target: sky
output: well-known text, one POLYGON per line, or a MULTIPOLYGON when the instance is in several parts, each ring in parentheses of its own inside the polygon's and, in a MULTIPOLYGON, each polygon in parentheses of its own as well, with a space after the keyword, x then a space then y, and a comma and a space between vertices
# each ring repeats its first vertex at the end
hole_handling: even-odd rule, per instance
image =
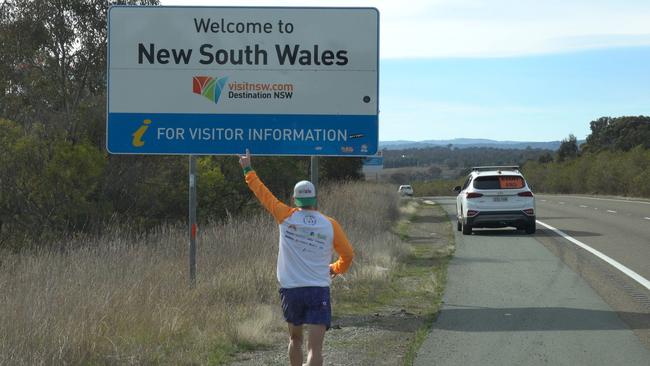
POLYGON ((646 0, 420 0, 332 1, 188 0, 161 0, 162 5, 244 6, 374 6, 380 11, 380 58, 379 141, 407 140, 416 141, 461 138, 478 138, 519 141, 545 141, 560 140, 572 133, 581 140, 590 133, 589 122, 603 116, 650 115, 650 1, 646 0))

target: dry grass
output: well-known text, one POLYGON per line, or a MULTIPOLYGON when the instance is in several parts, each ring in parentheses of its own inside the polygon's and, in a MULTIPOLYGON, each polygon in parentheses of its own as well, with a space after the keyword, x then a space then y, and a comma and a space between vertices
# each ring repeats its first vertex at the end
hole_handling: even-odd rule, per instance
MULTIPOLYGON (((236 350, 263 346, 274 341, 272 333, 285 329, 278 305, 275 266, 277 251, 277 227, 269 215, 265 214, 226 223, 214 223, 202 229, 199 239, 198 280, 195 290, 188 287, 187 272, 187 234, 184 226, 167 226, 140 238, 118 229, 100 238, 76 238, 56 247, 64 249, 19 254, 0 252, 0 365, 40 365, 63 364, 79 365, 148 364, 185 365, 221 364, 236 350)), ((406 252, 399 240, 389 233, 390 224, 397 216, 397 198, 392 187, 363 183, 351 183, 323 189, 321 196, 322 211, 338 220, 346 231, 357 253, 356 262, 341 291, 356 291, 372 296, 373 283, 387 280, 387 273, 406 252)))

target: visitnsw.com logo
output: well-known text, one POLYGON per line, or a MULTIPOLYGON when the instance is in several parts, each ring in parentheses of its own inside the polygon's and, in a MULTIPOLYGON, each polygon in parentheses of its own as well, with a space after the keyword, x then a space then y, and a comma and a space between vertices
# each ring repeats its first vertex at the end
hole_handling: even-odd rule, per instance
POLYGON ((208 76, 193 76, 193 93, 200 95, 217 104, 228 79, 228 77, 217 78, 208 76))

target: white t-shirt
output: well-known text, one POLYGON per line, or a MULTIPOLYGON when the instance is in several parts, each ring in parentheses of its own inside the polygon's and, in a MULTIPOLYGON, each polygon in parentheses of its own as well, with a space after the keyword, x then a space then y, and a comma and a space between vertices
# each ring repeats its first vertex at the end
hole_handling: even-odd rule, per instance
POLYGON ((282 288, 288 288, 314 286, 325 287, 330 285, 329 266, 333 252, 333 245, 334 231, 331 222, 318 211, 310 210, 297 210, 280 224, 279 251, 277 263, 277 278, 282 288))

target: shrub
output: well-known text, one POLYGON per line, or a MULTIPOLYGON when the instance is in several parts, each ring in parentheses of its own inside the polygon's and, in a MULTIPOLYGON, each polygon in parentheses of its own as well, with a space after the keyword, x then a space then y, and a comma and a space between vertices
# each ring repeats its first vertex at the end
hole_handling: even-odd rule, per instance
POLYGON ((551 162, 543 164, 533 161, 527 162, 522 169, 529 183, 535 191, 551 193, 569 193, 618 195, 644 197, 650 197, 650 181, 648 176, 650 169, 650 151, 642 146, 638 146, 626 152, 605 150, 595 153, 587 153, 571 161, 560 162, 551 162))

